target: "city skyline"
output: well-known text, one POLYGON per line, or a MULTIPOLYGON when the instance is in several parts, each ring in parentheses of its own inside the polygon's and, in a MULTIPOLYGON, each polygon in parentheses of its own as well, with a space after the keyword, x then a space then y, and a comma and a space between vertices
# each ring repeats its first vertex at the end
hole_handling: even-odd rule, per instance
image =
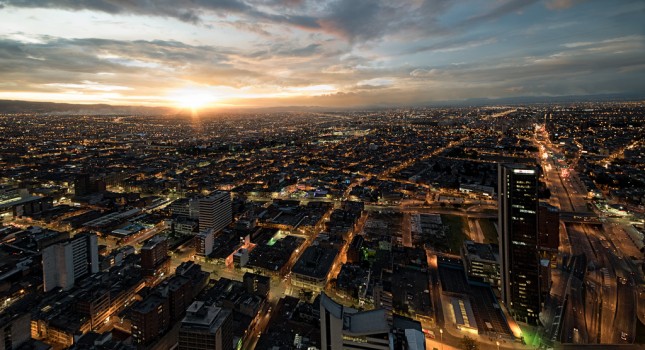
POLYGON ((355 107, 362 106, 415 105, 482 98, 540 97, 606 94, 643 94, 645 37, 641 20, 645 7, 639 0, 616 3, 571 0, 474 2, 414 1, 402 3, 383 1, 341 1, 331 2, 267 0, 253 3, 235 0, 207 2, 139 2, 97 1, 80 3, 49 1, 5 1, 0 1, 0 71, 5 79, 0 85, 0 99, 54 102, 173 107, 180 109, 203 108, 301 106, 355 107))
POLYGON ((74 114, 47 109, 61 106, 33 104, 32 112, 3 111, 0 116, 0 335, 6 349, 135 350, 166 349, 340 349, 349 347, 388 350, 464 349, 507 350, 602 348, 640 349, 645 342, 645 194, 644 159, 645 108, 642 102, 577 102, 515 106, 406 108, 375 111, 221 113, 216 117, 187 122, 161 114, 118 113, 74 114))

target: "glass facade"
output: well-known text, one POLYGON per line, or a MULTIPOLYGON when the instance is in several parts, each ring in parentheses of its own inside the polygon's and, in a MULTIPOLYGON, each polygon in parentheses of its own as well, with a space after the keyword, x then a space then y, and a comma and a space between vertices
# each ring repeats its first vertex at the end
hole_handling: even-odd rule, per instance
POLYGON ((537 172, 535 168, 517 164, 499 164, 499 215, 500 237, 500 250, 502 277, 502 299, 517 321, 533 324, 537 324, 540 307, 538 236, 538 187, 537 172))

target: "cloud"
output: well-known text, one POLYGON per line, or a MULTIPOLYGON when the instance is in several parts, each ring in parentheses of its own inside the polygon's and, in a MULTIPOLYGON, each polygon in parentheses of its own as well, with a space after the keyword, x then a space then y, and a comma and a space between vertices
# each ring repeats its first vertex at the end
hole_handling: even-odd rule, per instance
POLYGON ((14 32, 0 34, 0 96, 34 94, 45 96, 74 94, 84 102, 98 95, 102 100, 143 103, 165 103, 172 91, 203 91, 224 96, 233 103, 265 104, 361 104, 414 103, 430 100, 541 94, 572 94, 596 88, 605 91, 643 91, 645 39, 640 31, 641 23, 624 13, 620 27, 611 20, 594 20, 593 14, 607 9, 585 5, 583 14, 566 12, 567 30, 561 30, 559 19, 544 19, 546 1, 537 6, 533 0, 502 0, 484 3, 485 7, 456 5, 448 0, 387 1, 383 0, 180 0, 176 1, 118 0, 53 1, 45 0, 0 0, 0 4, 28 9, 10 8, 6 13, 14 32), (58 21, 46 22, 53 11, 29 11, 37 7, 74 11, 60 17, 82 19, 74 29, 51 29, 58 21), (100 29, 78 31, 96 18, 101 24, 100 29), (526 13, 522 20, 494 21, 521 12, 526 13), (154 19, 143 16, 154 16, 180 20, 154 19))
POLYGON ((45 86, 49 86, 57 88, 76 90, 104 91, 117 91, 132 90, 132 88, 124 86, 112 85, 108 85, 96 82, 84 80, 80 84, 58 83, 53 83, 45 84, 45 86))
POLYGON ((405 31, 415 31, 428 33, 440 31, 437 21, 438 16, 449 7, 449 2, 444 0, 434 1, 405 1, 401 2, 380 0, 353 0, 351 1, 333 1, 326 8, 326 14, 318 21, 323 30, 341 35, 351 41, 366 41, 375 39, 405 31))
POLYGON ((143 0, 90 0, 86 1, 64 0, 55 1, 51 0, 0 0, 0 6, 9 6, 29 8, 47 8, 69 10, 73 11, 84 10, 103 12, 111 14, 156 16, 172 18, 185 22, 197 24, 203 23, 203 13, 208 12, 220 16, 232 14, 250 17, 277 23, 289 24, 300 27, 313 29, 319 27, 315 19, 307 16, 273 14, 259 10, 243 1, 237 0, 157 0, 153 1, 143 0))
POLYGON ((546 4, 546 7, 551 10, 562 10, 567 9, 573 6, 578 3, 585 1, 586 0, 548 0, 546 4))
POLYGON ((307 57, 316 54, 320 53, 322 45, 318 43, 313 43, 306 46, 293 48, 284 44, 276 44, 264 50, 254 52, 247 56, 257 59, 264 59, 272 57, 307 57))
POLYGON ((45 96, 73 94, 82 101, 96 100, 111 103, 164 103, 163 97, 186 86, 227 96, 230 103, 275 105, 328 103, 332 105, 383 104, 391 103, 402 104, 423 101, 477 97, 499 97, 511 95, 569 94, 580 93, 602 85, 602 92, 615 92, 628 87, 635 92, 644 90, 633 81, 645 79, 642 61, 642 47, 633 44, 642 38, 635 36, 629 39, 621 38, 598 40, 603 45, 624 45, 623 51, 597 51, 590 55, 588 49, 598 47, 588 43, 562 46, 563 51, 552 51, 539 56, 513 57, 498 61, 483 60, 468 63, 427 66, 384 66, 358 55, 323 54, 324 44, 315 43, 303 46, 290 46, 286 43, 269 45, 269 53, 257 54, 222 47, 191 45, 175 41, 143 40, 68 39, 47 37, 12 39, 0 38, 0 73, 9 84, 0 85, 0 96, 12 90, 18 97, 28 93, 45 96))
POLYGON ((359 87, 376 88, 382 88, 389 87, 393 85, 394 85, 394 81, 392 78, 388 78, 378 77, 379 78, 375 78, 364 80, 359 81, 356 85, 359 87))
MULTIPOLYGON (((96 39, 78 39, 44 38, 42 43, 26 42, 0 38, 0 74, 5 79, 19 83, 23 89, 42 89, 69 88, 74 84, 88 86, 88 82, 110 86, 134 87, 145 90, 156 90, 181 76, 197 76, 203 66, 211 66, 226 67, 228 58, 231 53, 223 49, 201 46, 193 46, 173 41, 127 41, 96 39)), ((227 77, 229 83, 235 84, 235 77, 227 77)), ((245 75, 238 71, 239 79, 244 79, 245 75)))
POLYGON ((517 93, 525 91, 523 86, 511 86, 511 87, 504 89, 507 91, 511 93, 517 93))
POLYGON ((466 24, 471 25, 484 22, 502 17, 511 13, 515 13, 537 2, 539 0, 507 0, 500 5, 484 13, 470 17, 463 23, 466 24))
MULTIPOLYGON (((243 51, 211 46, 190 45, 175 41, 141 40, 69 39, 48 37, 13 39, 0 37, 0 76, 14 84, 0 86, 0 91, 44 92, 55 93, 82 92, 87 94, 109 91, 120 94, 120 99, 149 95, 163 96, 165 91, 193 85, 204 88, 225 86, 234 89, 221 91, 236 91, 244 88, 250 96, 260 91, 311 94, 318 90, 329 93, 328 87, 335 84, 350 85, 361 79, 374 77, 369 73, 331 77, 333 74, 322 73, 323 67, 328 64, 320 52, 322 44, 312 44, 300 47, 291 47, 286 44, 274 45, 270 54, 256 55, 243 51), (288 69, 284 65, 284 61, 289 61, 288 69)), ((348 62, 361 63, 359 59, 352 59, 348 62)))
POLYGON ((594 41, 574 42, 562 44, 563 47, 570 48, 593 47, 597 49, 603 47, 610 48, 615 48, 616 45, 620 45, 625 44, 626 48, 635 48, 642 47, 645 43, 645 35, 629 35, 631 36, 626 36, 602 40, 594 41))
POLYGON ((497 42, 497 38, 493 37, 492 38, 480 39, 471 39, 467 38, 459 39, 454 39, 454 38, 429 45, 426 45, 412 48, 405 52, 406 54, 410 54, 423 52, 427 51, 438 52, 451 52, 465 50, 495 43, 497 42))
POLYGON ((419 68, 412 70, 409 75, 412 77, 417 78, 429 77, 434 76, 436 76, 441 72, 437 69, 428 69, 419 68))
POLYGON ((400 2, 384 0, 332 0, 328 1, 308 0, 266 0, 253 3, 239 0, 101 0, 75 1, 71 0, 0 0, 0 6, 9 6, 25 8, 44 8, 74 11, 86 10, 118 15, 137 15, 167 17, 194 24, 207 24, 207 14, 225 18, 231 14, 244 20, 228 21, 230 25, 256 33, 268 34, 263 24, 286 26, 305 30, 338 35, 352 42, 357 42, 376 39, 407 30, 422 30, 426 32, 438 29, 436 17, 449 7, 449 0, 420 0, 408 2, 400 2))

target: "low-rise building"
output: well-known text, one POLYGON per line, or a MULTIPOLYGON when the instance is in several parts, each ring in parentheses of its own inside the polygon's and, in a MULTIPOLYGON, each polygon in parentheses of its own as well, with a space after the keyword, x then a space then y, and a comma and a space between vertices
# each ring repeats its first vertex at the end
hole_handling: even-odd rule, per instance
POLYGON ((292 269, 292 284, 294 287, 303 288, 319 292, 324 289, 334 262, 338 254, 338 250, 331 248, 325 248, 318 246, 309 246, 303 253, 292 269))
POLYGON ((479 279, 490 284, 493 289, 496 290, 500 287, 500 270, 499 259, 497 255, 498 249, 489 244, 478 243, 468 240, 463 243, 462 252, 464 267, 469 277, 470 278, 479 279))

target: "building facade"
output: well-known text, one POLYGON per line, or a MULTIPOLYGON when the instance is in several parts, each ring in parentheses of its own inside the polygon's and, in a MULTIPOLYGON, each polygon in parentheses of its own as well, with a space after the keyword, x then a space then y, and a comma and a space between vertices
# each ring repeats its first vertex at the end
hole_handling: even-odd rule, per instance
POLYGON ((204 231, 211 228, 216 233, 228 225, 232 222, 232 206, 230 194, 229 192, 221 191, 214 191, 209 196, 199 199, 199 230, 204 231))
POLYGON ((133 338, 133 342, 139 348, 145 348, 145 346, 159 339, 166 331, 170 325, 170 311, 168 299, 156 294, 152 294, 134 306, 131 311, 131 333, 133 338))
POLYGON ((98 252, 98 245, 97 236, 93 234, 85 233, 77 235, 73 238, 47 247, 42 251, 44 290, 46 292, 58 287, 68 290, 72 288, 76 280, 99 271, 98 252))
POLYGON ((383 309, 378 309, 360 312, 357 310, 339 304, 322 292, 320 305, 321 350, 328 350, 361 349, 373 349, 390 350, 390 328, 387 311, 383 309))
POLYGON ((499 164, 498 170, 499 238, 501 281, 501 296, 504 303, 516 320, 532 324, 537 324, 541 304, 540 295, 540 268, 538 250, 538 176, 536 168, 520 164, 499 164))
POLYGON ((145 242, 141 249, 141 266, 145 276, 155 276, 162 273, 167 273, 169 265, 170 259, 168 255, 168 244, 166 238, 161 235, 156 235, 145 242))
POLYGON ((6 314, 0 315, 0 350, 7 350, 18 349, 23 344, 27 342, 31 339, 31 328, 30 324, 31 318, 29 313, 11 315, 4 313, 6 314))
POLYGON ((181 323, 179 333, 178 350, 229 350, 233 349, 233 339, 232 318, 230 310, 214 306, 209 306, 201 301, 195 301, 189 307, 184 318, 181 323))
POLYGON ((212 253, 213 249, 214 239, 214 233, 213 229, 208 229, 203 231, 196 235, 194 241, 196 254, 200 256, 208 256, 212 253))
POLYGON ((499 260, 497 254, 497 246, 495 251, 492 245, 488 244, 478 243, 469 240, 465 240, 462 249, 462 255, 465 269, 470 279, 471 278, 476 278, 488 283, 495 290, 499 289, 500 285, 500 269, 499 260))
POLYGON ((560 216, 559 209, 546 203, 541 202, 539 205, 538 214, 538 226, 539 238, 538 243, 539 249, 543 252, 548 252, 557 253, 559 245, 559 233, 560 223, 559 225, 560 216))

